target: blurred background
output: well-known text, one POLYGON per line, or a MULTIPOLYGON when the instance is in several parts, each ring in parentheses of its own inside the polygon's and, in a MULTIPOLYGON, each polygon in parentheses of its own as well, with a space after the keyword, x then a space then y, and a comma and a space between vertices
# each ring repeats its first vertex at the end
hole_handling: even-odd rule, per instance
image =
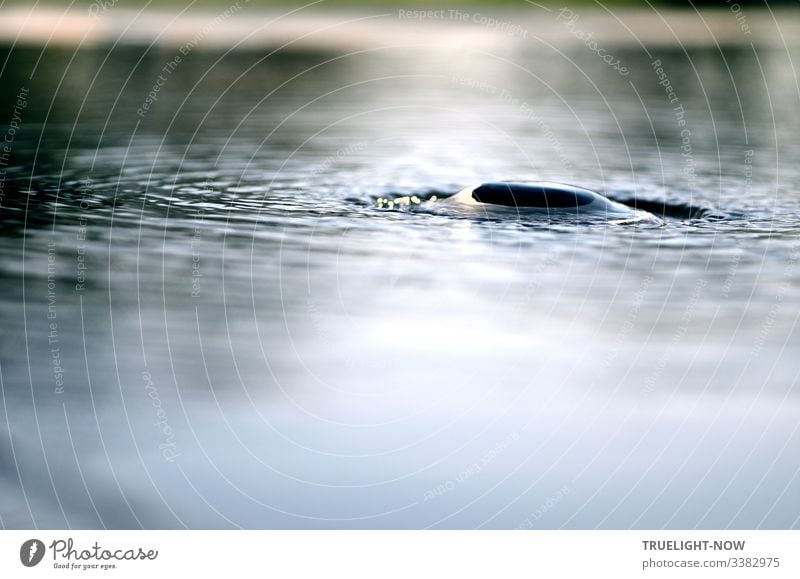
MULTIPOLYGON (((735 2, 704 0, 615 0, 600 3, 593 0, 574 0, 567 2, 557 2, 553 0, 545 0, 534 3, 523 0, 444 0, 434 3, 427 0, 411 0, 407 1, 397 0, 322 0, 316 4, 323 6, 340 7, 353 6, 357 7, 384 6, 396 7, 413 6, 433 10, 443 7, 456 6, 503 6, 513 8, 525 7, 526 4, 554 6, 593 6, 597 7, 604 6, 614 7, 625 6, 671 6, 683 8, 698 6, 722 8, 735 2)), ((197 0, 193 2, 181 2, 177 0, 148 1, 144 0, 118 0, 115 4, 121 7, 137 7, 148 6, 153 8, 160 7, 212 7, 227 4, 222 0, 197 0)), ((313 3, 287 0, 247 0, 247 4, 260 7, 278 7, 301 6, 313 3)), ((739 0, 735 4, 759 7, 782 5, 797 5, 797 0, 779 0, 766 2, 765 0, 739 0)), ((73 2, 50 0, 39 4, 47 6, 87 6, 92 4, 92 0, 77 0, 73 2)), ((24 5, 29 3, 20 0, 7 0, 6 5, 24 5)))

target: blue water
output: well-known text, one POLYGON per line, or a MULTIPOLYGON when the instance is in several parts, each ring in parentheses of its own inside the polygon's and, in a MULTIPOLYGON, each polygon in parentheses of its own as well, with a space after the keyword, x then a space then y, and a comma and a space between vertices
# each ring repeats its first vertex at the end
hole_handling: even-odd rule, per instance
POLYGON ((800 522, 797 348, 800 192, 797 54, 769 47, 658 48, 614 47, 631 74, 623 78, 579 44, 563 56, 541 45, 501 56, 463 50, 445 56, 403 47, 348 55, 320 53, 193 52, 168 78, 149 110, 138 113, 171 51, 130 47, 71 50, 4 48, 0 108, 10 120, 22 86, 29 89, 4 173, 0 254, 0 466, 0 524, 6 528, 796 528, 800 522), (379 209, 377 198, 446 196, 468 185, 500 179, 560 181, 580 185, 630 203, 637 200, 664 219, 658 226, 552 223, 523 212, 500 218, 421 208, 379 209), (651 63, 660 58, 683 110, 677 113, 651 63))

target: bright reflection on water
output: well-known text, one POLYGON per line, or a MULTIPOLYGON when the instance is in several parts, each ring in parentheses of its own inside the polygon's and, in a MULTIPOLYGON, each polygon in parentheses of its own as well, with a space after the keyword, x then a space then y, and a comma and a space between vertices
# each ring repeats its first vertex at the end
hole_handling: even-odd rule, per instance
POLYGON ((465 51, 443 56, 405 47, 354 54, 191 54, 168 79, 149 111, 137 114, 171 52, 125 48, 80 51, 14 49, 0 85, 2 109, 9 118, 20 85, 31 89, 4 183, 0 255, 3 421, 0 433, 0 521, 4 527, 491 527, 578 528, 797 527, 800 505, 796 322, 800 158, 797 84, 787 52, 743 46, 708 49, 614 49, 632 72, 625 79, 578 46, 565 58, 544 46, 531 46, 529 52, 499 56, 465 51), (668 201, 673 209, 705 208, 726 218, 667 216, 662 227, 549 224, 527 214, 497 218, 448 212, 427 199, 487 180, 557 180, 596 189, 622 200, 668 201), (686 113, 684 128, 650 64, 660 58, 686 113), (376 199, 419 195, 421 206, 385 211, 376 199))

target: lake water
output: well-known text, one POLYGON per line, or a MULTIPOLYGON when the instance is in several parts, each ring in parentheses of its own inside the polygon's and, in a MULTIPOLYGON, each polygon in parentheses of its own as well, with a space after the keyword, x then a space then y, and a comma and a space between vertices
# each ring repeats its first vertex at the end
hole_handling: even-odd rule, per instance
POLYGON ((321 52, 195 51, 176 63, 173 49, 124 46, 81 49, 4 48, 1 53, 3 130, 13 141, 4 163, 0 276, 2 415, 0 434, 0 524, 6 528, 791 528, 800 526, 799 314, 800 130, 797 49, 732 43, 719 47, 609 46, 628 73, 617 71, 581 44, 561 49, 530 41, 523 49, 431 51, 423 46, 384 48, 350 54, 321 52), (533 214, 465 215, 433 201, 472 184, 501 179, 559 181, 587 187, 662 214, 663 225, 552 224, 533 214), (377 198, 419 195, 419 207, 378 209, 377 198))

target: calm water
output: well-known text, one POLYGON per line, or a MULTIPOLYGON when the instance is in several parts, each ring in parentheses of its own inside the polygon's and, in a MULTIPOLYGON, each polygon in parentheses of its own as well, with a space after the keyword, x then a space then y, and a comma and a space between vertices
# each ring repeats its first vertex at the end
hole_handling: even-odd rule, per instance
POLYGON ((174 52, 164 49, 2 49, 0 96, 4 124, 11 122, 21 88, 26 88, 3 180, 0 278, 2 413, 0 436, 0 523, 3 527, 516 528, 787 528, 800 526, 798 346, 800 178, 797 53, 742 45, 706 49, 613 47, 631 73, 624 77, 579 44, 564 54, 534 43, 523 51, 494 54, 395 47, 350 55, 196 51, 165 73, 174 52), (430 201, 406 210, 377 209, 377 197, 448 195, 467 185, 501 179, 562 181, 667 210, 663 226, 556 225, 527 214, 503 217, 458 214, 430 201), (672 102, 652 62, 658 59, 674 91, 672 102), (147 97, 162 73, 156 101, 147 97))

